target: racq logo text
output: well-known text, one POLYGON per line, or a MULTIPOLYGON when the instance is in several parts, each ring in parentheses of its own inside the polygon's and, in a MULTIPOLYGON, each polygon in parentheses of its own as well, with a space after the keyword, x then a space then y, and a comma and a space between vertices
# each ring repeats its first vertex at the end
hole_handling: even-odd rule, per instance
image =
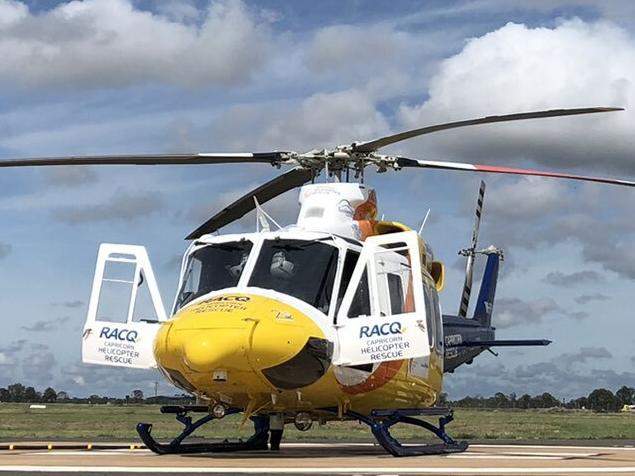
POLYGON ((106 327, 102 327, 99 337, 104 338, 110 340, 116 340, 135 343, 138 336, 137 331, 125 329, 114 328, 106 327))

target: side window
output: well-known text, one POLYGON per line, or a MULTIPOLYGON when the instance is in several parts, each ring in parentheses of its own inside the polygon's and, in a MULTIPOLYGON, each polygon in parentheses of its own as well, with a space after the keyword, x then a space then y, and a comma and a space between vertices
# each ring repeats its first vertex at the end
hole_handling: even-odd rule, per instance
POLYGON ((387 278, 388 287, 390 299, 390 309, 392 315, 401 314, 404 312, 405 305, 404 298, 404 293, 402 281, 400 276, 396 274, 388 273, 387 278))
POLYGON ((350 282, 352 275, 356 265, 359 258, 359 253, 351 250, 347 250, 345 256, 337 299, 335 314, 339 311, 340 306, 350 282))
POLYGON ((428 334, 429 344, 431 348, 434 344, 434 338, 436 330, 436 326, 435 317, 437 313, 435 311, 434 297, 433 297, 435 293, 432 292, 428 286, 424 285, 423 287, 425 304, 426 320, 426 325, 428 334))
POLYGON ((365 269, 352 300, 348 313, 348 318, 353 318, 361 316, 369 316, 371 312, 370 301, 370 297, 367 268, 365 269))
POLYGON ((437 293, 433 291, 432 294, 434 298, 434 307, 436 319, 435 318, 436 330, 436 345, 438 350, 442 352, 443 348, 444 341, 444 337, 443 320, 442 313, 440 307, 438 295, 437 293))

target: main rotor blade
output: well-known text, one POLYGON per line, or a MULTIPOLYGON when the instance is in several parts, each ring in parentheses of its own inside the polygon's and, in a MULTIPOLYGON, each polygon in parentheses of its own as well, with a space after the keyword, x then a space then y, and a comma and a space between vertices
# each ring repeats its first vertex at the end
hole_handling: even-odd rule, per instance
POLYGON ((369 153, 391 144, 422 135, 450 129, 482 124, 532 119, 585 114, 619 111, 624 110, 623 108, 609 107, 593 107, 589 108, 560 109, 511 114, 496 116, 489 116, 481 118, 439 124, 411 130, 354 145, 354 150, 363 153, 369 153))
POLYGON ((285 192, 309 182, 313 177, 313 170, 297 167, 287 172, 278 176, 246 194, 228 206, 208 220, 185 238, 188 240, 196 239, 205 234, 211 233, 226 225, 231 223, 242 217, 255 208, 254 196, 260 204, 262 204, 285 192))
POLYGON ((396 161, 400 167, 413 167, 439 169, 491 173, 522 175, 561 178, 602 183, 609 184, 635 187, 635 182, 623 180, 570 174, 555 172, 540 171, 531 169, 512 168, 497 166, 477 164, 435 161, 422 160, 399 157, 396 161))
POLYGON ((112 155, 77 156, 12 159, 0 159, 0 167, 58 166, 77 165, 179 165, 202 164, 249 163, 279 163, 287 153, 283 152, 267 152, 263 153, 206 153, 184 154, 112 155))

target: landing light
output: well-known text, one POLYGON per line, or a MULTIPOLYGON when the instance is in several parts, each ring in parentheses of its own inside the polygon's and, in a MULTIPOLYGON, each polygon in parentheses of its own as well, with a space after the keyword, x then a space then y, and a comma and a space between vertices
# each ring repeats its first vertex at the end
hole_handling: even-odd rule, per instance
POLYGON ((296 427, 299 431, 308 431, 312 426, 313 422, 312 418, 310 414, 306 412, 300 412, 295 415, 294 423, 296 427))
POLYGON ((215 418, 219 419, 224 417, 225 416, 226 410, 225 406, 221 404, 216 404, 212 409, 212 413, 215 418))

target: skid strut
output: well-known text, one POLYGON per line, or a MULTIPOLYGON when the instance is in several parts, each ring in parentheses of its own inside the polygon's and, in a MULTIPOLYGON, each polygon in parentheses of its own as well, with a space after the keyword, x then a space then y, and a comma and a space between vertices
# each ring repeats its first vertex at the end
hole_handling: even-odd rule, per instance
POLYGON ((426 409, 373 410, 369 416, 352 411, 346 411, 345 415, 353 418, 369 426, 378 443, 388 452, 396 457, 405 456, 413 456, 443 454, 463 452, 468 448, 468 443, 464 441, 458 442, 451 437, 445 430, 445 425, 453 421, 453 410, 446 408, 428 408, 426 409), (438 444, 404 445, 390 434, 390 427, 399 423, 413 425, 424 429, 432 433, 443 442, 438 444), (424 417, 439 416, 438 427, 417 417, 424 417))
MULTIPOLYGON (((160 408, 162 413, 174 413, 178 421, 184 425, 183 431, 169 443, 163 444, 154 439, 151 434, 152 424, 144 423, 137 424, 137 431, 147 448, 158 454, 184 454, 214 452, 227 452, 257 450, 266 450, 268 446, 268 425, 256 424, 256 431, 250 438, 244 441, 231 442, 227 440, 219 443, 182 443, 185 439, 205 424, 217 418, 213 414, 208 414, 194 421, 187 413, 194 412, 208 412, 208 408, 204 406, 165 406, 160 408)), ((243 411, 236 408, 231 408, 226 410, 225 415, 237 413, 243 411)))

